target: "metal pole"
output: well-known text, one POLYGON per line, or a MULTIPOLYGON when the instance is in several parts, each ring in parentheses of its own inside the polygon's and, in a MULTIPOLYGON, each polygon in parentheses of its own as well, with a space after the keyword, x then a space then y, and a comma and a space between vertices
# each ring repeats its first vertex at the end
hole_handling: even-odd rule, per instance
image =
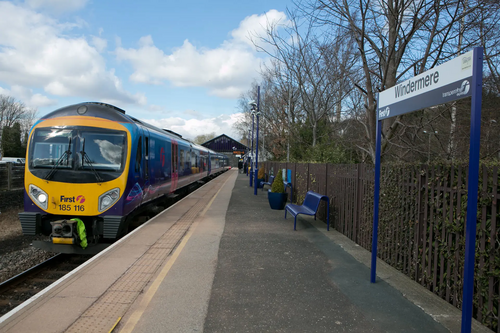
MULTIPOLYGON (((249 163, 249 157, 251 156, 251 152, 250 151, 246 151, 248 152, 247 161, 247 166, 244 171, 244 173, 248 176, 249 176, 248 165, 249 167, 248 161, 249 163)), ((248 133, 248 135, 247 144, 250 145, 250 143, 248 141, 250 141, 251 132, 249 128, 248 133)))
POLYGON ((257 122, 256 129, 256 149, 255 170, 255 178, 254 191, 254 195, 257 195, 258 181, 258 148, 259 128, 259 117, 260 111, 259 107, 260 99, 260 86, 258 86, 257 107, 256 117, 257 119, 256 124, 257 122))
POLYGON ((473 72, 471 88, 472 89, 471 110, 470 143, 469 164, 468 187, 467 213, 466 218, 466 231, 465 250, 464 277, 462 311, 462 318, 461 333, 471 333, 473 306, 474 276, 475 262, 475 249, 476 239, 477 217, 478 188, 480 139, 482 92, 482 80, 483 48, 479 47, 473 50, 473 72))
POLYGON ((288 98, 288 122, 287 149, 287 162, 289 162, 290 152, 290 137, 291 119, 291 84, 289 85, 288 98))
POLYGON ((253 146, 254 128, 254 111, 252 111, 252 134, 251 141, 252 139, 251 150, 251 159, 249 164, 250 168, 249 174, 250 173, 249 181, 249 185, 250 187, 252 186, 253 176, 252 170, 253 170, 252 166, 253 160, 252 156, 253 154, 253 146))
POLYGON ((374 196, 373 226, 372 243, 371 273, 371 277, 370 279, 371 283, 376 283, 376 273, 377 251, 378 234, 379 212, 379 198, 380 180, 381 148, 381 120, 377 120, 376 137, 376 150, 375 173, 374 196))

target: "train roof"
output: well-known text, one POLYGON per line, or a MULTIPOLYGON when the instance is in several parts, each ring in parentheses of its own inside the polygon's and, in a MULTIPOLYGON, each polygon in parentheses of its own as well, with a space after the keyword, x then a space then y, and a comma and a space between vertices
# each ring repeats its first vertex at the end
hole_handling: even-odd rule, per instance
POLYGON ((162 129, 147 123, 141 121, 131 116, 126 114, 125 110, 119 108, 110 104, 99 102, 84 102, 78 104, 70 105, 56 110, 42 117, 42 119, 50 119, 59 117, 80 115, 84 116, 101 118, 113 121, 128 123, 135 123, 156 131, 167 135, 174 139, 184 141, 200 150, 208 151, 214 154, 220 154, 207 147, 197 144, 183 137, 179 134, 168 129, 162 129))
POLYGON ((125 110, 119 108, 110 104, 99 102, 84 102, 82 103, 66 106, 56 110, 42 117, 42 119, 48 119, 67 116, 75 116, 80 115, 84 116, 101 118, 113 121, 128 123, 137 123, 160 132, 166 132, 177 138, 189 141, 182 138, 182 136, 174 132, 167 129, 161 129, 150 124, 141 121, 131 116, 126 114, 125 110))
POLYGON ((42 119, 50 119, 59 117, 85 115, 83 116, 102 118, 114 121, 121 122, 132 122, 130 118, 125 115, 125 111, 112 105, 104 103, 96 102, 84 102, 86 103, 81 103, 63 107, 52 112, 42 117, 42 119))
POLYGON ((136 123, 159 132, 166 132, 176 137, 183 138, 174 132, 158 128, 150 124, 141 121, 131 116, 126 114, 125 110, 119 108, 110 104, 99 102, 82 102, 84 103, 75 104, 58 109, 42 117, 42 119, 48 119, 67 116, 75 116, 79 115, 83 116, 101 118, 113 121, 125 123, 136 123))

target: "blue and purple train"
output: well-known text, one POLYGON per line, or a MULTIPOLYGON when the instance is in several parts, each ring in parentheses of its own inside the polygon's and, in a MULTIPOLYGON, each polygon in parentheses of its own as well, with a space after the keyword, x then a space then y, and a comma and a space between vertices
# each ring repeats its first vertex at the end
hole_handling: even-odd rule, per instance
POLYGON ((134 216, 141 214, 169 196, 207 177, 213 176, 230 168, 227 156, 213 151, 189 141, 170 131, 157 128, 133 118, 117 107, 105 103, 87 102, 61 108, 41 118, 30 131, 26 156, 24 210, 19 216, 24 235, 50 234, 50 242, 35 242, 37 246, 55 252, 87 253, 99 250, 105 244, 120 237, 126 233, 134 216), (87 246, 81 243, 86 236, 87 246), (81 234, 82 227, 85 235, 81 234))

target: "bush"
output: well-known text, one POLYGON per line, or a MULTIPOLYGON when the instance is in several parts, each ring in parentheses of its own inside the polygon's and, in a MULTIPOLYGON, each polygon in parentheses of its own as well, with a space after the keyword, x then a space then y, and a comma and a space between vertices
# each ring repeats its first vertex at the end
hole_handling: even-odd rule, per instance
POLYGON ((285 192, 283 180, 282 171, 280 168, 272 184, 271 188, 271 192, 276 193, 283 193, 285 192))
POLYGON ((258 174, 257 178, 260 179, 264 179, 265 177, 265 168, 263 167, 261 167, 258 172, 258 174))

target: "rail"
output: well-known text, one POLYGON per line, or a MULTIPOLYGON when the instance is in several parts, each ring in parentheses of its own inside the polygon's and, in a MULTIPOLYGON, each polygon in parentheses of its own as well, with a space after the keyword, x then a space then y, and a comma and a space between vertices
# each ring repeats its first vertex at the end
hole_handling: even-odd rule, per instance
POLYGON ((59 279, 91 258, 93 256, 58 254, 35 266, 5 281, 0 284, 0 316, 4 315, 59 279))

